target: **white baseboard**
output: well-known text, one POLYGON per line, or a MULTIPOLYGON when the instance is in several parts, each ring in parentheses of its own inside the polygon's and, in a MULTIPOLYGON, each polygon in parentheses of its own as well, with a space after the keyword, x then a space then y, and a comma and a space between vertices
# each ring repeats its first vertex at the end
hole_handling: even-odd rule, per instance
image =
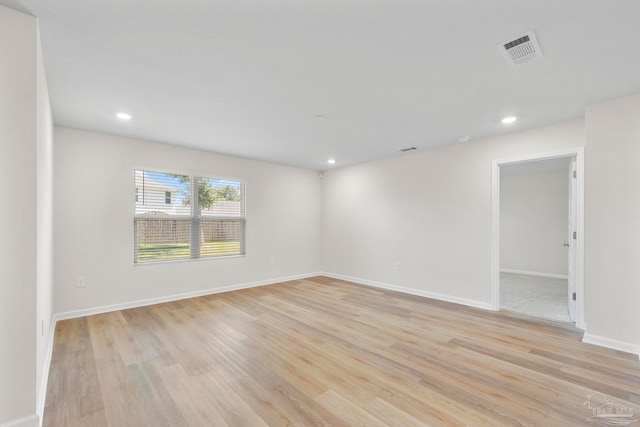
MULTIPOLYGON (((378 288, 410 294, 487 310, 494 310, 490 303, 404 287, 389 284, 381 282, 325 272, 310 273, 260 281, 203 290, 118 304, 60 313, 55 314, 51 323, 51 329, 43 373, 43 378, 39 392, 37 406, 37 414, 0 425, 0 427, 38 427, 44 411, 48 376, 50 367, 56 325, 58 321, 97 314, 150 305, 208 295, 274 284, 294 280, 298 280, 316 276, 325 276, 337 279, 349 281, 378 288)), ((640 355, 640 346, 584 333, 583 342, 593 344, 640 355)))
POLYGON ((640 345, 630 343, 612 339, 591 334, 585 332, 582 339, 582 342, 592 344, 617 350, 637 355, 640 361, 640 345))
POLYGON ((43 364, 41 384, 38 393, 36 404, 36 411, 39 421, 38 425, 42 425, 44 412, 46 395, 48 382, 49 372, 51 363, 56 323, 57 321, 54 315, 50 323, 50 329, 47 347, 43 364))
POLYGON ((359 278, 343 275, 324 272, 322 275, 333 278, 384 289, 389 290, 396 291, 408 294, 449 302, 493 311, 492 305, 481 301, 473 300, 447 295, 405 287, 359 278))
MULTIPOLYGON (((440 300, 493 311, 492 305, 488 303, 425 291, 388 284, 349 276, 324 272, 322 275, 329 277, 348 281, 384 289, 440 300)), ((585 333, 582 340, 585 343, 591 344, 626 352, 640 356, 640 345, 633 344, 585 333)), ((518 274, 527 274, 523 273, 518 272, 518 274)))
POLYGON ((293 280, 297 280, 322 275, 320 272, 311 273, 270 279, 262 281, 232 285, 216 288, 212 288, 191 292, 158 297, 135 301, 85 309, 58 313, 54 317, 54 321, 57 321, 110 312, 139 307, 203 296, 256 287, 274 284, 293 280))
POLYGON ((121 310, 174 301, 208 295, 274 284, 294 280, 298 280, 321 275, 323 274, 319 272, 290 276, 254 282, 233 285, 217 288, 213 288, 197 291, 147 299, 124 303, 91 308, 54 314, 51 324, 50 336, 44 363, 41 385, 38 396, 37 403, 37 415, 10 422, 9 424, 2 424, 0 427, 37 427, 41 424, 44 412, 48 379, 51 362, 55 333, 56 325, 58 321, 121 310))
POLYGON ((540 277, 553 278, 569 280, 567 275, 550 274, 548 273, 535 272, 518 270, 510 269, 500 269, 501 274, 502 273, 509 273, 525 275, 536 276, 540 277))
POLYGON ((40 426, 37 414, 34 414, 29 416, 18 419, 13 420, 0 425, 0 427, 36 427, 40 426))

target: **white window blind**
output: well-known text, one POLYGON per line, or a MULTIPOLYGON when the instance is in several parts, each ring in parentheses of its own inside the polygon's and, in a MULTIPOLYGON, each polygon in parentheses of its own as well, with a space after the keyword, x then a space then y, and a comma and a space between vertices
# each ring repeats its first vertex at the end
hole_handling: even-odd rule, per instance
POLYGON ((245 184, 239 181, 171 174, 162 172, 135 170, 134 262, 139 263, 181 259, 237 255, 245 255, 245 184))

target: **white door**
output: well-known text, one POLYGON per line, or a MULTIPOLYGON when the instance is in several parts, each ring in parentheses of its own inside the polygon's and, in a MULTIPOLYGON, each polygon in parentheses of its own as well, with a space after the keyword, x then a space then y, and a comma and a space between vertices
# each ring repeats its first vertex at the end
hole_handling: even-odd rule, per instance
POLYGON ((576 238, 577 222, 577 201, 576 197, 577 193, 576 157, 571 159, 569 171, 569 201, 568 240, 568 307, 571 320, 575 323, 576 315, 576 302, 575 298, 576 288, 576 270, 577 248, 576 238))

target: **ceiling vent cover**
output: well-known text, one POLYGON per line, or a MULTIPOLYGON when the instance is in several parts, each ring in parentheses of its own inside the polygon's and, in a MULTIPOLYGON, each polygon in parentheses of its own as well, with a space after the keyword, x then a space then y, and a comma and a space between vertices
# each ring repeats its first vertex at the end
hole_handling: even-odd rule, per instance
POLYGON ((530 31, 525 34, 512 40, 509 40, 502 43, 498 44, 498 48, 504 56, 507 61, 510 65, 520 65, 528 63, 538 58, 542 57, 542 53, 536 37, 534 31, 530 31))

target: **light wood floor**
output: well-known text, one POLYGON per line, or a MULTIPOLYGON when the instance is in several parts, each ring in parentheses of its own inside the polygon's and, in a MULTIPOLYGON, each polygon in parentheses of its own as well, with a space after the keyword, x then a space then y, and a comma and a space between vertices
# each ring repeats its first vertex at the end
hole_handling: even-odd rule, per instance
POLYGON ((476 426, 501 425, 558 426, 584 425, 593 412, 583 404, 589 395, 597 391, 640 414, 640 366, 635 356, 580 343, 581 334, 570 326, 529 319, 512 314, 490 312, 320 277, 64 321, 57 324, 44 419, 44 426, 222 426, 476 426))

